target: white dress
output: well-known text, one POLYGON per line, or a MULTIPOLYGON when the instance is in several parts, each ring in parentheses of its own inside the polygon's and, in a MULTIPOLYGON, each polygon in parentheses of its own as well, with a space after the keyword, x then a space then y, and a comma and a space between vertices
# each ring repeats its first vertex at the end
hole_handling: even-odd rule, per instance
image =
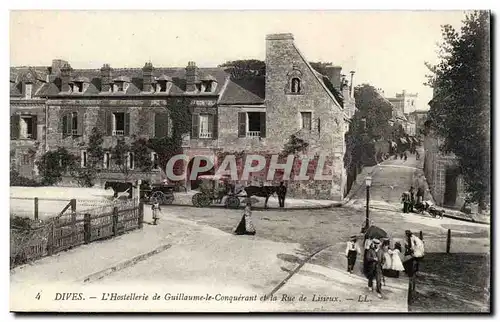
POLYGON ((389 250, 388 253, 390 254, 391 258, 391 267, 390 269, 397 271, 404 271, 404 268, 401 259, 400 255, 400 251, 397 249, 393 249, 395 250, 389 250))

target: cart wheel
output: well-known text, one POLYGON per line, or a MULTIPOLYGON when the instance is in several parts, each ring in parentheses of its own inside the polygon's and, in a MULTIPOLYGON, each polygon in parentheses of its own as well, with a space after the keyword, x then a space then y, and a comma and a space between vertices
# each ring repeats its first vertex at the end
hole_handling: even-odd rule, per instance
POLYGON ((226 207, 233 209, 237 209, 240 205, 240 199, 238 197, 232 196, 228 196, 226 200, 226 207))
POLYGON ((207 194, 200 193, 200 195, 198 199, 199 207, 207 207, 211 205, 212 201, 210 197, 211 196, 205 195, 207 194))
POLYGON ((174 199, 174 195, 172 194, 167 194, 166 196, 165 194, 165 198, 164 200, 165 204, 169 204, 168 205, 173 203, 174 199))
POLYGON ((160 191, 156 191, 154 192, 153 192, 150 198, 151 201, 153 202, 157 201, 160 205, 164 203, 165 197, 164 193, 160 191))
POLYGON ((192 200, 193 205, 197 207, 201 207, 200 203, 199 199, 200 201, 200 197, 202 194, 200 193, 195 193, 197 194, 193 195, 192 200))

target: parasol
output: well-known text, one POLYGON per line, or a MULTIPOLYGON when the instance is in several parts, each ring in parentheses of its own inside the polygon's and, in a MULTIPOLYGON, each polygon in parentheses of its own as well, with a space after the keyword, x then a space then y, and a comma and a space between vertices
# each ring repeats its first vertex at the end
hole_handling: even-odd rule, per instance
POLYGON ((365 239, 378 239, 387 238, 388 236, 388 234, 382 229, 376 226, 370 226, 365 233, 365 239))

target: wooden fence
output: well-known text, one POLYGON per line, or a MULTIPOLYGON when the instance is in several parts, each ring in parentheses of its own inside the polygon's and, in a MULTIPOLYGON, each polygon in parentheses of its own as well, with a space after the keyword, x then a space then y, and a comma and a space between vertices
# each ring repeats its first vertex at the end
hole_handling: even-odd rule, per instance
MULTIPOLYGON (((29 230, 11 229, 11 266, 34 260, 85 244, 104 239, 111 238, 135 229, 141 229, 143 225, 144 211, 144 205, 133 199, 107 205, 86 209, 79 211, 62 212, 57 216, 48 220, 29 230)), ((68 204, 74 209, 73 200, 68 204)))

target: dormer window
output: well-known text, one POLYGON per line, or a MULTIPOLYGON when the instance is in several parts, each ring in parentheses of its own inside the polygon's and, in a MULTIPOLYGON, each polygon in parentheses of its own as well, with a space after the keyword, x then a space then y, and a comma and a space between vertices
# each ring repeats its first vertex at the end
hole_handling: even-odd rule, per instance
POLYGON ((295 78, 292 79, 291 86, 291 92, 294 93, 300 93, 301 85, 300 79, 295 77, 295 78))
POLYGON ((211 76, 212 75, 207 75, 201 79, 201 86, 200 91, 206 93, 210 93, 214 92, 217 85, 217 81, 216 81, 215 77, 211 76))
POLYGON ((75 92, 82 93, 83 91, 83 82, 74 82, 72 87, 72 91, 75 92))
POLYGON ((127 89, 131 81, 130 78, 129 78, 125 76, 121 76, 115 79, 114 78, 113 88, 113 92, 126 92, 127 89))
POLYGON ((124 90, 124 82, 115 82, 114 87, 114 92, 123 92, 124 90))
POLYGON ((162 75, 156 79, 156 92, 163 93, 167 93, 172 85, 172 80, 169 76, 163 75, 162 75))

